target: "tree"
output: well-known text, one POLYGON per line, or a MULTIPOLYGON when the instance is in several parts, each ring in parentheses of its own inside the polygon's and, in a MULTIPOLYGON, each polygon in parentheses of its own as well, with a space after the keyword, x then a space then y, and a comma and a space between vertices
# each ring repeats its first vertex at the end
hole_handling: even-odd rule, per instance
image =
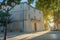
MULTIPOLYGON (((56 12, 59 8, 60 10, 60 5, 59 7, 60 3, 60 0, 37 0, 36 3, 36 5, 35 5, 37 9, 42 10, 44 14, 44 20, 48 19, 49 19, 48 15, 54 16, 55 10, 56 12), (51 12, 52 12, 51 9, 52 11, 53 9, 53 13, 48 13, 51 12), (46 19, 46 17, 47 17, 47 18, 46 19), (49 12, 48 12, 48 11, 49 11, 49 12)), ((30 2, 31 4, 31 1, 30 2)), ((57 16, 57 13, 56 14, 57 16)), ((48 21, 49 21, 50 20, 48 20, 48 21)), ((47 21, 46 22, 47 24, 47 21)))
POLYGON ((34 2, 34 0, 28 0, 28 4, 30 4, 34 2))
POLYGON ((11 2, 13 2, 17 4, 21 4, 20 3, 21 0, 8 0, 7 3, 7 4, 11 6, 11 2))
POLYGON ((7 23, 8 25, 11 21, 10 17, 9 19, 10 15, 9 12, 16 4, 20 4, 20 1, 22 0, 3 0, 3 2, 1 2, 0 8, 1 12, 0 10, 0 16, 1 20, 0 21, 1 25, 5 26, 5 28, 4 32, 5 30, 4 35, 4 40, 6 40, 7 30, 7 23), (10 6, 12 8, 8 8, 6 9, 8 10, 2 8, 2 5, 6 6, 10 6), (5 12, 3 11, 5 10, 5 12), (4 10, 1 10, 2 9, 4 10))
POLYGON ((59 29, 58 24, 60 24, 60 10, 59 10, 55 12, 54 15, 54 23, 58 26, 55 28, 59 29))
POLYGON ((9 12, 8 14, 8 10, 7 13, 5 10, 5 13, 2 9, 0 12, 0 20, 1 26, 4 26, 5 30, 4 31, 5 33, 4 40, 7 38, 5 37, 7 32, 7 25, 12 22, 11 18, 9 17, 11 16, 9 12))

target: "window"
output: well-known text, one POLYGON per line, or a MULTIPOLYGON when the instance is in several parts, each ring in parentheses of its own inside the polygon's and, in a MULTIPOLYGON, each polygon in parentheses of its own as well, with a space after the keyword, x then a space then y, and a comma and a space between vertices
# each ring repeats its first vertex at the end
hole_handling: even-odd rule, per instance
POLYGON ((23 8, 23 5, 20 7, 23 8))
POLYGON ((21 7, 22 9, 22 6, 21 7))
POLYGON ((0 30, 2 31, 0 32, 4 32, 4 26, 1 26, 0 30))
POLYGON ((35 8, 34 11, 35 13, 35 8))
POLYGON ((40 14, 41 14, 40 10, 39 13, 40 14))
POLYGON ((41 16, 40 19, 41 21, 41 16))
POLYGON ((13 29, 14 23, 11 23, 10 26, 10 31, 14 30, 13 29))
POLYGON ((23 22, 20 22, 20 32, 23 32, 24 30, 23 31, 24 27, 23 22))
POLYGON ((30 18, 30 14, 28 14, 28 18, 30 18))
POLYGON ((36 16, 34 16, 34 19, 36 19, 36 16))
POLYGON ((20 12, 20 19, 23 19, 24 15, 24 12, 22 12, 24 11, 20 12))
POLYGON ((13 19, 14 19, 14 14, 11 14, 10 18, 13 19))
POLYGON ((20 4, 20 8, 22 8, 23 10, 24 6, 23 4, 22 4, 20 4))
POLYGON ((30 7, 28 5, 28 10, 30 10, 30 7))

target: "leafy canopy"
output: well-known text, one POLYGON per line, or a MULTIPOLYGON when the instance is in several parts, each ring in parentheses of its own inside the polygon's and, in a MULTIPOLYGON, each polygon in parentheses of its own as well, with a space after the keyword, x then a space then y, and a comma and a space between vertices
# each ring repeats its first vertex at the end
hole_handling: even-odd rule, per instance
POLYGON ((0 22, 1 24, 0 25, 5 25, 6 21, 8 25, 10 23, 12 22, 11 17, 10 19, 11 14, 2 10, 0 10, 0 22))

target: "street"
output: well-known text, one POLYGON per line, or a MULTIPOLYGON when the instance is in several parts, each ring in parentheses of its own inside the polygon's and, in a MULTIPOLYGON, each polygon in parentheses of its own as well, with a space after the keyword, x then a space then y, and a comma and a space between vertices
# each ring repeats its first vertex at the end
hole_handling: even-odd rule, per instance
POLYGON ((52 31, 48 33, 41 36, 36 37, 30 40, 60 40, 60 31, 52 31))
MULTIPOLYGON (((42 31, 44 32, 40 32, 30 33, 18 33, 20 32, 13 33, 15 32, 11 33, 8 33, 7 38, 7 40, 60 40, 60 31, 42 31)), ((2 34, 0 34, 0 40, 2 38, 2 34)))

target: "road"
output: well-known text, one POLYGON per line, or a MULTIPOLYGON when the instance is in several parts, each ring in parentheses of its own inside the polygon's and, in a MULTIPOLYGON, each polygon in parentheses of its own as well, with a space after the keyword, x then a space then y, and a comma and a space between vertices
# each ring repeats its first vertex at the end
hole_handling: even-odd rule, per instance
POLYGON ((8 40, 60 40, 60 31, 44 31, 42 32, 29 33, 11 33, 9 34, 8 32, 7 39, 8 40))
MULTIPOLYGON (((50 31, 43 31, 39 32, 27 33, 15 32, 13 32, 7 33, 7 40, 28 40, 38 36, 40 36, 49 32, 50 31)), ((3 35, 4 36, 1 32, 0 34, 0 39, 3 39, 3 35)))
POLYGON ((60 31, 53 31, 49 32, 41 36, 36 37, 31 39, 32 40, 60 40, 60 31))

